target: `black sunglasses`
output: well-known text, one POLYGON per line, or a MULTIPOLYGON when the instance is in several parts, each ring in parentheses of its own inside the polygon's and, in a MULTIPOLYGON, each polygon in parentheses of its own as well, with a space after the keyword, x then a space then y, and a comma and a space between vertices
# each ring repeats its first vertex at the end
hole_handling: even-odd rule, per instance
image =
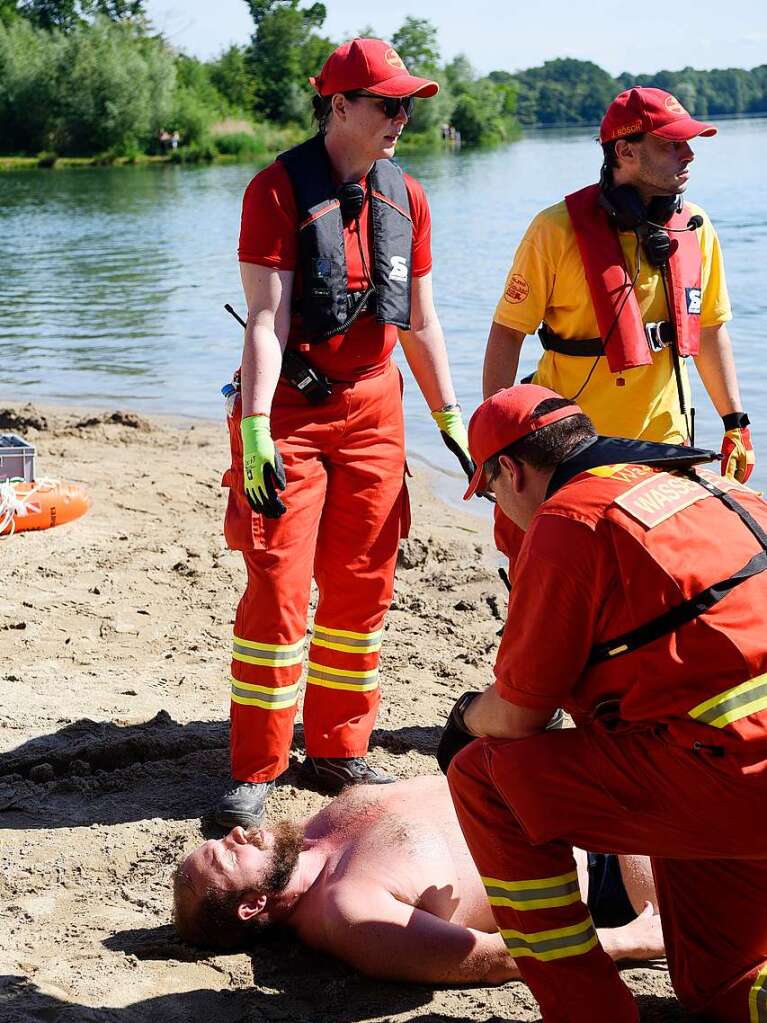
POLYGON ((343 93, 348 98, 368 98, 380 101, 384 113, 387 118, 392 119, 398 116, 400 109, 404 110, 405 116, 409 119, 412 115, 415 100, 413 96, 403 97, 383 97, 361 90, 343 93))

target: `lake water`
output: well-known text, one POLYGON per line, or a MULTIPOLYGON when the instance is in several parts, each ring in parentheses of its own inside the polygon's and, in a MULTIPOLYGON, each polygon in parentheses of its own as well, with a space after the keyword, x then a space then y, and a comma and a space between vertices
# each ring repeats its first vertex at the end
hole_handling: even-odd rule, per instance
MULTIPOLYGON (((239 362, 241 331, 222 308, 227 301, 244 311, 236 254, 241 196, 255 168, 242 164, 192 168, 172 166, 0 173, 0 399, 59 402, 224 419, 219 389, 239 362)), ((401 162, 425 184, 432 210, 435 296, 448 342, 457 391, 465 409, 471 410, 481 398, 481 367, 489 324, 516 246, 534 212, 596 178, 600 155, 592 130, 532 132, 510 146, 489 151, 406 155, 401 162)), ((767 366, 760 353, 767 334, 767 287, 763 255, 767 241, 767 204, 762 155, 767 144, 767 119, 721 121, 716 139, 698 140, 689 197, 706 208, 718 229, 724 251, 734 317, 731 327, 745 408, 750 412, 759 461, 755 482, 767 488, 767 366)), ((408 379, 405 398, 409 451, 450 472, 455 464, 443 445, 413 381, 408 379)), ((697 443, 718 448, 722 426, 699 385, 697 389, 697 443)), ((523 350, 522 371, 531 372, 539 353, 538 339, 529 338, 523 350)))

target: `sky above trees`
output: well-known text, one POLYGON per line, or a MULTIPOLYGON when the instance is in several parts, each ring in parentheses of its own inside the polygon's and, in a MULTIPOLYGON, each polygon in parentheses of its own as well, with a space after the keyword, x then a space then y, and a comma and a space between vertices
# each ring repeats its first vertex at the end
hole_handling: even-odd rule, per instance
MULTIPOLYGON (((415 11, 411 2, 389 0, 377 10, 356 0, 326 0, 327 16, 323 31, 332 38, 343 38, 370 24, 382 38, 389 38, 409 14, 428 19, 437 25, 442 56, 448 61, 463 51, 480 74, 498 69, 513 70, 535 66, 555 57, 574 57, 595 62, 615 76, 621 72, 652 73, 662 69, 730 67, 750 68, 764 62, 767 51, 767 7, 762 0, 701 0, 695 5, 684 5, 664 18, 656 4, 616 6, 613 0, 591 0, 588 4, 562 0, 550 0, 545 4, 512 5, 506 0, 473 0, 468 17, 466 5, 445 3, 441 0, 421 0, 415 11)), ((231 43, 245 44, 253 29, 247 3, 238 0, 147 0, 145 6, 153 22, 177 46, 201 58, 213 57, 231 43)))

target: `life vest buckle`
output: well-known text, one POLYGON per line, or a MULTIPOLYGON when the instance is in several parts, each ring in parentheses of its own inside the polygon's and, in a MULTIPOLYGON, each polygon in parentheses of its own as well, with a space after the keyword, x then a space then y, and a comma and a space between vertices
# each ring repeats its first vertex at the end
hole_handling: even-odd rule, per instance
POLYGON ((673 343, 675 335, 673 326, 669 321, 648 322, 644 326, 645 333, 650 350, 654 353, 661 352, 664 348, 668 347, 673 343))

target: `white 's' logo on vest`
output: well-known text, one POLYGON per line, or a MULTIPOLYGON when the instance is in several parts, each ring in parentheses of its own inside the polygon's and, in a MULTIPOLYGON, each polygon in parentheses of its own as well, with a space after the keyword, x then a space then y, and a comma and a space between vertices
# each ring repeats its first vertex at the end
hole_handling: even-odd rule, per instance
POLYGON ((405 258, 400 256, 391 256, 390 261, 392 268, 388 278, 393 281, 406 282, 408 278, 408 273, 407 262, 405 258))
POLYGON ((687 310, 688 314, 696 315, 700 315, 701 311, 701 288, 686 288, 685 290, 687 310))

